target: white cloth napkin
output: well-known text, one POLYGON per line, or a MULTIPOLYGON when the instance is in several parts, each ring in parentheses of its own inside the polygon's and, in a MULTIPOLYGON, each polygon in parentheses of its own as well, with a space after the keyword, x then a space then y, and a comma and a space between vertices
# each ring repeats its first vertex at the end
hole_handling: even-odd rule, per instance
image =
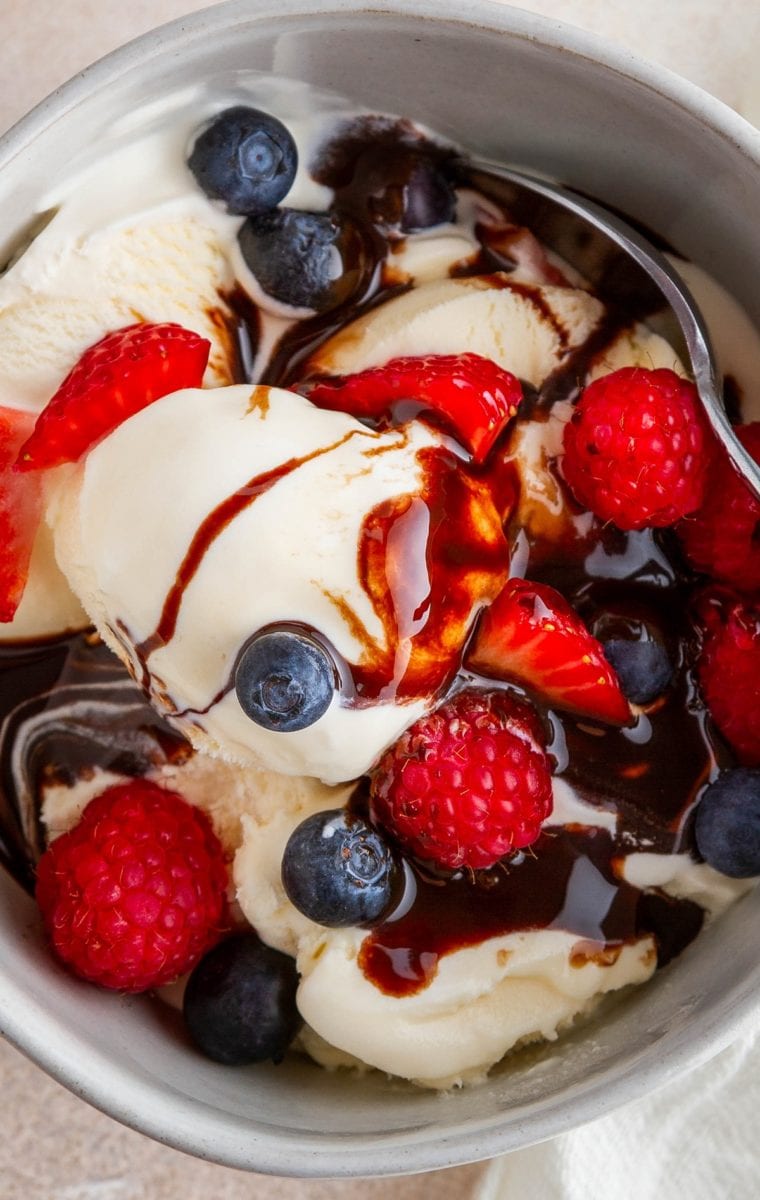
POLYGON ((476 1190, 474 1200, 756 1200, 760 1195, 760 1014, 755 1029, 701 1067, 643 1099, 627 1105, 608 1116, 545 1143, 491 1161, 476 1190))

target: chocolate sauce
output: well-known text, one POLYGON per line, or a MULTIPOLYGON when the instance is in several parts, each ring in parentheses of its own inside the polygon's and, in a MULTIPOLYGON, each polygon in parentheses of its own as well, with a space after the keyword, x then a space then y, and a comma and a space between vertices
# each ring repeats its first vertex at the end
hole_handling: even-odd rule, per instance
POLYGON ((188 743, 159 717, 116 658, 95 634, 85 633, 37 643, 0 645, 0 858, 9 871, 30 891, 34 884, 34 864, 45 845, 38 819, 44 788, 53 784, 71 786, 97 769, 138 777, 159 764, 183 762, 191 753, 188 743))

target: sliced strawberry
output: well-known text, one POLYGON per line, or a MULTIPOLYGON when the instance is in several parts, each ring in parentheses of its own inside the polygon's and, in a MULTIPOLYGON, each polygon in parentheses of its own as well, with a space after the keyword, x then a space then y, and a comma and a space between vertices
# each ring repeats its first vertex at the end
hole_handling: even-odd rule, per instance
POLYGON ((17 463, 23 471, 52 467, 74 461, 128 418, 161 397, 179 389, 200 387, 210 351, 210 342, 176 324, 155 324, 141 323, 110 333, 84 353, 40 415, 33 432, 21 449, 17 463))
POLYGON ((12 621, 22 597, 27 579, 34 540, 41 516, 42 502, 40 477, 22 475, 14 465, 19 450, 32 431, 35 423, 35 414, 0 406, 0 540, 2 547, 0 558, 0 623, 12 621))
POLYGON ((515 415, 522 396, 522 388, 516 377, 491 361, 476 354, 467 353, 459 355, 434 355, 423 357, 403 357, 392 360, 383 366, 348 376, 316 381, 308 387, 308 397, 318 407, 345 412, 357 417, 398 423, 418 414, 420 410, 435 413, 479 463, 484 461, 498 437, 515 415))
POLYGON ((614 672, 604 655, 601 645, 589 632, 567 601, 552 587, 512 578, 490 607, 484 612, 467 656, 466 665, 480 674, 524 685, 558 708, 613 724, 625 724, 630 718, 630 710, 614 672))

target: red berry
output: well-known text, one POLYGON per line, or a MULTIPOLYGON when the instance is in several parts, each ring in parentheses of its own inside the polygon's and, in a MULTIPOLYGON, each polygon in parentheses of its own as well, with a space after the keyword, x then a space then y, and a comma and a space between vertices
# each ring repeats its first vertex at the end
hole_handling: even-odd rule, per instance
MULTIPOLYGON (((704 503, 693 515, 679 524, 678 534, 686 556, 691 565, 716 580, 727 583, 743 592, 760 591, 760 502, 742 480, 724 453, 716 452, 709 467, 704 503)), ((735 431, 742 444, 756 461, 760 463, 760 421, 744 426, 738 426, 735 431)))
POLYGON ((605 656, 601 645, 588 631, 580 618, 560 593, 549 586, 515 578, 509 581, 494 602, 483 613, 466 658, 467 666, 480 674, 524 685, 558 708, 613 724, 624 724, 631 718, 630 710, 615 673, 605 656))
POLYGON ((735 598, 713 606, 708 614, 707 630, 697 670, 705 702, 716 725, 736 754, 742 765, 753 767, 760 766, 760 610, 735 598))
POLYGON ((542 824, 552 809, 551 771, 538 716, 528 704, 504 692, 464 691, 412 725, 381 759, 371 782, 371 808, 373 819, 388 829, 409 853, 447 868, 487 868, 506 855, 536 841, 542 824))
POLYGON ((360 418, 402 422, 422 410, 432 410, 470 452, 476 462, 482 462, 505 427, 515 416, 522 397, 522 388, 516 377, 489 360, 475 354, 396 358, 383 366, 345 377, 318 381, 307 388, 309 399, 319 407, 345 412, 360 418), (416 406, 417 412, 404 411, 399 405, 416 406))
POLYGON ((25 589, 34 541, 41 517, 42 503, 40 479, 23 475, 14 466, 18 451, 31 432, 35 421, 34 414, 0 406, 0 542, 2 549, 0 560, 0 622, 12 621, 25 589))
POLYGON ((84 353, 40 415, 33 433, 22 447, 18 461, 22 470, 34 470, 76 461, 90 448, 131 416, 161 397, 177 390, 200 386, 209 356, 210 342, 176 324, 157 324, 141 323, 110 333, 84 353))
POLYGON ((168 983, 192 968, 222 934, 227 874, 222 848, 205 815, 177 795, 147 781, 139 780, 111 787, 88 804, 78 825, 52 843, 38 863, 36 895, 55 952, 76 974, 105 988, 137 992, 168 983))
POLYGON ((667 526, 697 509, 703 498, 708 460, 708 436, 695 386, 666 368, 651 370, 625 367, 594 381, 585 389, 565 430, 562 472, 577 500, 603 521, 610 521, 623 531, 667 526))

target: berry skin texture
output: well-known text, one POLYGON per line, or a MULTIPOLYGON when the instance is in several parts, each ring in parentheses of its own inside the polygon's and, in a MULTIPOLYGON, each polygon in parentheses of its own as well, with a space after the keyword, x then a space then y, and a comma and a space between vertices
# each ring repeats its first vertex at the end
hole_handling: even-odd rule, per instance
POLYGON ((37 470, 75 461, 123 422, 156 400, 176 390, 200 387, 210 352, 210 342, 176 324, 139 323, 110 333, 86 351, 40 414, 33 431, 20 450, 17 461, 20 471, 37 470))
POLYGON ((604 642, 604 654, 616 673, 623 693, 629 701, 638 705, 650 704, 672 683, 674 670, 667 651, 661 642, 654 639, 628 640, 617 636, 604 642))
POLYGON ((188 1031, 198 1048, 210 1059, 228 1065, 241 1065, 269 1060, 280 1062, 302 1023, 296 1004, 298 977, 295 960, 263 943, 254 932, 246 932, 226 939, 209 952, 195 968, 186 987, 183 1003, 183 1014, 188 1031))
POLYGON ((370 276, 374 261, 370 244, 359 224, 347 217, 329 213, 313 213, 284 208, 247 218, 238 234, 238 244, 243 258, 261 290, 268 296, 282 304, 322 313, 348 302, 362 291, 370 276))
MULTIPOLYGON (((742 592, 757 592, 760 588, 760 502, 742 481, 725 455, 719 451, 714 455, 709 469, 704 503, 690 517, 679 523, 677 530, 685 556, 691 565, 717 581, 725 583, 742 592)), ((760 462, 760 421, 744 426, 736 426, 735 431, 742 444, 755 460, 760 462)))
MULTIPOLYGON (((479 355, 467 353, 459 355, 437 355, 396 358, 379 368, 372 368, 350 376, 318 381, 308 388, 308 398, 319 407, 348 413, 358 418, 366 418, 393 423, 395 406, 407 404, 434 413, 469 451, 476 463, 482 463, 503 431, 515 416, 522 397, 522 387, 514 375, 479 355)), ((400 410, 398 415, 403 423, 410 415, 400 410)))
POLYGON ((337 927, 375 924, 384 919, 391 907, 400 877, 400 869, 395 854, 381 835, 358 817, 341 809, 314 814, 303 821, 292 833, 286 845, 282 865, 282 884, 291 903, 308 918, 327 927, 337 927))
POLYGON ((565 429, 561 471, 576 499, 602 521, 614 523, 621 530, 637 530, 647 527, 666 527, 696 510, 702 501, 709 458, 709 439, 694 386, 666 368, 651 370, 633 367, 623 368, 598 379, 585 388, 565 429))
POLYGON ((135 993, 166 984, 192 968, 218 938, 225 922, 227 873, 222 848, 205 815, 175 794, 142 779, 108 788, 88 804, 78 825, 54 841, 38 862, 36 896, 50 940, 58 957, 78 976, 105 988, 135 993))
POLYGON ((2 549, 0 560, 0 622, 8 622, 12 620, 20 603, 26 585, 34 540, 41 519, 42 507, 41 481, 39 477, 23 474, 14 466, 20 448, 32 432, 35 419, 33 414, 0 406, 0 542, 2 549))
POLYGON ((276 207, 289 191, 295 178, 298 159, 296 143, 287 128, 272 115, 247 106, 235 106, 220 113, 198 136, 188 159, 188 165, 204 193, 211 198, 223 201, 231 214, 245 215, 264 212, 276 207))
POLYGON ((238 700, 246 716, 261 727, 280 732, 292 732, 312 726, 329 708, 336 691, 336 667, 326 651, 319 643, 296 630, 270 628, 255 634, 242 650, 235 671, 235 687, 238 700))
POLYGON ((530 705, 507 693, 470 690, 459 694, 413 724, 381 759, 371 782, 371 815, 374 822, 388 829, 406 852, 443 868, 487 868, 512 852, 528 846, 538 838, 542 823, 552 811, 551 770, 538 717, 530 705))
POLYGON ((760 874, 760 770, 737 768, 723 772, 704 792, 697 808, 695 826, 695 836, 698 850, 706 862, 715 869, 732 878, 750 878, 760 874))
POLYGON ((466 666, 482 675, 520 684, 536 692, 543 699, 556 707, 611 724, 625 724, 631 719, 630 709, 613 669, 604 654, 602 646, 589 632, 580 618, 561 594, 549 586, 513 577, 485 611, 477 628, 466 658, 466 666))
POLYGON ((697 673, 706 705, 715 723, 744 766, 760 767, 760 609, 751 607, 738 600, 726 603, 712 613, 697 666, 697 673))

